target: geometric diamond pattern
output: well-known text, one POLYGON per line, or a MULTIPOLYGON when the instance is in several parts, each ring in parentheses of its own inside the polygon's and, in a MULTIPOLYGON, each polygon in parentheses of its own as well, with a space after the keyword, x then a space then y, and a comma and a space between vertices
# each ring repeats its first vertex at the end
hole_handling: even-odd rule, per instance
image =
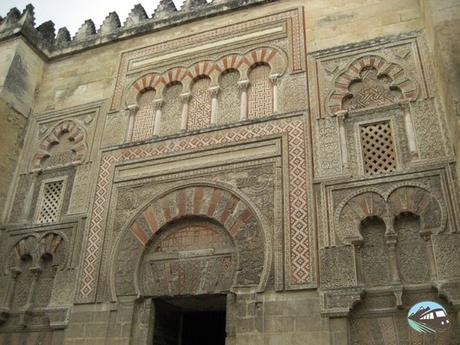
POLYGON ((60 215, 61 208, 61 204, 63 199, 63 192, 62 194, 64 180, 58 180, 60 181, 49 182, 44 184, 42 197, 40 203, 39 211, 37 217, 37 223, 42 224, 49 223, 57 222, 60 215))
POLYGON ((96 290, 97 274, 101 260, 101 255, 105 222, 110 196, 115 164, 132 160, 180 152, 186 150, 202 149, 212 146, 233 143, 278 134, 286 134, 288 143, 289 199, 289 220, 287 255, 287 272, 290 285, 300 285, 308 283, 311 279, 310 241, 308 224, 306 152, 303 121, 285 119, 274 122, 254 124, 213 133, 205 133, 178 139, 141 145, 104 153, 102 157, 95 194, 94 202, 91 213, 86 243, 83 244, 84 252, 83 266, 79 284, 79 294, 78 298, 81 302, 94 300, 96 290))
POLYGON ((391 172, 396 170, 396 159, 394 145, 392 137, 390 122, 388 121, 383 122, 368 124, 360 126, 360 132, 363 157, 364 169, 366 175, 372 175, 391 172))

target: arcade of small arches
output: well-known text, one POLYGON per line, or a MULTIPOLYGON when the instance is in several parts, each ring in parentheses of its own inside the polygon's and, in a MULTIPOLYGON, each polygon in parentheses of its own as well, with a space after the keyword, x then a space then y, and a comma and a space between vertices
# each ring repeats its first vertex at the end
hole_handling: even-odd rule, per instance
POLYGON ((278 112, 278 94, 279 80, 286 70, 287 62, 284 54, 278 49, 266 47, 261 47, 250 51, 245 54, 230 54, 214 61, 201 61, 188 67, 175 67, 161 74, 151 73, 138 78, 128 89, 125 101, 129 114, 129 118, 125 141, 127 142, 147 139, 154 136, 172 134, 183 131, 190 131, 202 129, 211 126, 230 123, 268 116, 278 112))

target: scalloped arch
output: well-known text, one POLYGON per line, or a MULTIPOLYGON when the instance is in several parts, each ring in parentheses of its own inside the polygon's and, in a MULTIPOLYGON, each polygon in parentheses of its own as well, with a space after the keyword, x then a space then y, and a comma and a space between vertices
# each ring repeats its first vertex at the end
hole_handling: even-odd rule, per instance
POLYGON ((51 156, 50 150, 52 145, 59 144, 59 140, 62 135, 69 132, 69 139, 71 139, 73 143, 71 151, 75 152, 75 156, 71 164, 78 164, 83 162, 87 154, 86 135, 84 129, 73 120, 64 120, 56 125, 42 140, 39 146, 39 151, 34 156, 32 160, 32 169, 40 169, 43 160, 51 156))
POLYGON ((360 72, 367 67, 374 67, 377 71, 378 75, 388 75, 392 80, 391 87, 398 87, 401 91, 404 99, 413 100, 417 98, 418 92, 417 83, 409 77, 403 67, 396 63, 387 61, 385 58, 376 54, 372 54, 359 57, 347 65, 347 67, 334 79, 334 88, 329 95, 326 102, 326 109, 329 113, 334 114, 340 111, 345 110, 342 106, 343 100, 350 95, 349 86, 355 81, 360 80, 360 72))

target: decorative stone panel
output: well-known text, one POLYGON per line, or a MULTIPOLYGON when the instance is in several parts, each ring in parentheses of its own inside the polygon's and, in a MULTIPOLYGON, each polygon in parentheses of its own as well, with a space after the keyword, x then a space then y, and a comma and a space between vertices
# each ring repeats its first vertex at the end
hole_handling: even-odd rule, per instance
POLYGON ((139 106, 139 110, 136 112, 134 120, 134 126, 131 140, 135 141, 147 139, 152 137, 154 128, 155 116, 155 108, 153 102, 156 94, 154 90, 148 90, 141 94, 138 101, 139 106))
POLYGON ((40 145, 40 151, 36 153, 33 159, 33 168, 35 169, 57 167, 72 164, 77 164, 83 162, 87 153, 86 135, 84 130, 75 122, 71 120, 65 120, 54 127, 46 136, 42 141, 40 145))
POLYGON ((211 92, 209 89, 211 81, 209 77, 204 77, 197 79, 193 82, 191 90, 191 95, 189 107, 189 111, 187 121, 187 130, 195 130, 209 127, 211 120, 211 92))
POLYGON ((226 233, 225 229, 220 229, 211 223, 189 220, 184 220, 166 231, 161 235, 146 248, 141 265, 139 283, 142 295, 149 296, 209 294, 229 291, 233 283, 236 265, 234 250, 234 246, 231 239, 226 233))
POLYGON ((273 111, 273 85, 269 78, 270 68, 268 65, 260 65, 252 69, 249 74, 248 104, 248 118, 257 118, 272 115, 273 111))
POLYGON ((238 82, 240 78, 240 73, 236 70, 228 70, 221 75, 219 82, 220 90, 219 88, 218 101, 219 106, 218 111, 217 122, 220 124, 225 124, 234 122, 238 122, 240 118, 240 107, 238 106, 240 103, 240 95, 238 87, 238 82))
POLYGON ((180 84, 169 84, 164 90, 164 100, 161 111, 160 132, 161 135, 167 135, 179 132, 180 131, 180 127, 182 108, 182 102, 180 96, 184 87, 180 84))
MULTIPOLYGON (((94 205, 85 244, 79 288, 79 301, 93 300, 96 294, 95 285, 97 278, 97 268, 100 264, 101 257, 103 228, 102 223, 106 216, 113 178, 113 170, 116 164, 132 161, 134 159, 163 156, 168 153, 191 152, 205 148, 221 146, 266 136, 285 136, 288 143, 286 150, 287 164, 284 168, 289 177, 287 193, 289 202, 289 218, 285 220, 286 233, 285 260, 281 259, 277 264, 280 268, 284 266, 286 287, 290 289, 311 284, 314 274, 309 268, 312 262, 310 247, 311 242, 308 197, 304 192, 307 187, 308 172, 309 167, 305 157, 306 153, 303 125, 303 121, 295 119, 284 119, 265 123, 253 124, 225 130, 216 135, 212 133, 205 133, 172 141, 162 141, 145 144, 141 146, 123 148, 119 150, 109 151, 103 155, 95 195, 94 205)), ((133 251, 137 243, 127 239, 126 244, 133 245, 133 251)))
POLYGON ((345 286, 356 286, 358 282, 356 273, 354 257, 354 251, 353 246, 349 245, 345 246, 322 248, 320 254, 320 258, 321 276, 320 285, 322 289, 327 289, 342 288, 345 286))
POLYGON ((430 91, 426 85, 427 68, 420 52, 423 45, 416 33, 387 37, 377 40, 363 42, 356 45, 339 47, 309 53, 309 75, 312 80, 310 94, 311 106, 314 117, 321 118, 344 110, 353 111, 360 109, 369 109, 396 103, 402 99, 411 101, 427 97, 430 91))
POLYGON ((334 89, 328 97, 326 101, 326 106, 327 110, 331 115, 343 110, 352 110, 364 108, 373 107, 394 103, 401 99, 413 100, 417 98, 417 84, 409 77, 405 71, 399 64, 387 61, 383 56, 375 55, 363 55, 356 59, 346 66, 344 71, 336 76, 334 83, 334 89))

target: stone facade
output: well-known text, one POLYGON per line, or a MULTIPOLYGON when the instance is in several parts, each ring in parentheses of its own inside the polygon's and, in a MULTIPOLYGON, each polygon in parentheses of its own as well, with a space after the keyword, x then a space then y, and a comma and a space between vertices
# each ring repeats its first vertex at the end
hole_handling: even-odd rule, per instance
POLYGON ((31 4, 22 11, 14 8, 0 21, 0 168, 0 344, 189 344, 193 330, 212 333, 211 326, 188 323, 193 312, 224 320, 225 345, 270 344, 370 345, 421 344, 460 345, 460 217, 458 187, 458 126, 460 3, 444 0, 373 1, 363 0, 219 0, 186 0, 179 10, 171 0, 162 0, 151 18, 136 4, 123 25, 115 12, 110 13, 97 31, 91 19, 85 22, 72 39, 66 28, 55 31, 52 21, 36 26, 31 4), (412 304, 429 299, 441 303, 448 311, 452 325, 447 333, 423 336, 410 329, 405 317, 412 304))

